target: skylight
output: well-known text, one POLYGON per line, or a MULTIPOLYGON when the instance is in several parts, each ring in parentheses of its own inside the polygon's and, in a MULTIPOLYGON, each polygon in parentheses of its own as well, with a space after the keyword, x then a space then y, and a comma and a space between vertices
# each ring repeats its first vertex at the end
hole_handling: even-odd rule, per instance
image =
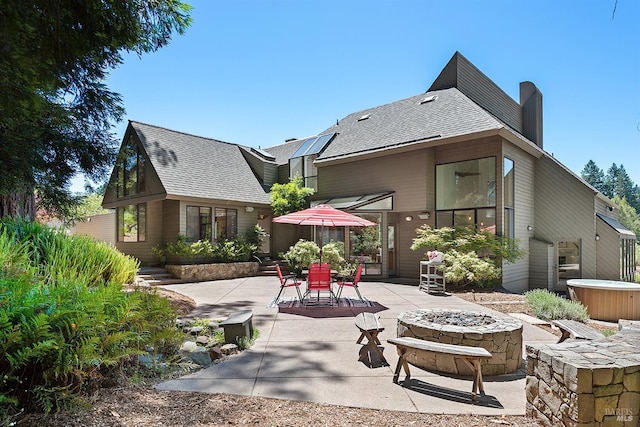
POLYGON ((299 147, 291 156, 291 158, 301 157, 305 156, 319 153, 327 144, 331 140, 335 133, 323 134, 325 135, 315 136, 311 137, 304 140, 299 147))
POLYGON ((436 95, 432 95, 424 98, 420 101, 420 104, 423 104, 431 102, 436 100, 437 98, 437 96, 436 95))
POLYGON ((276 159, 273 155, 259 148, 257 148, 251 147, 251 151, 259 155, 267 160, 272 160, 272 161, 276 159))
POLYGON ((361 116, 358 120, 359 121, 367 120, 370 116, 370 114, 365 114, 361 116))

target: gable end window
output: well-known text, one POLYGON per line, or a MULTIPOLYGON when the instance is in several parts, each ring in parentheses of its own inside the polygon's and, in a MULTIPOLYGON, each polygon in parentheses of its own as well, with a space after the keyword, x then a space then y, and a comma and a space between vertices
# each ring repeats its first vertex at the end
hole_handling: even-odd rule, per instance
POLYGON ((146 191, 146 161, 143 153, 136 141, 134 136, 131 134, 122 147, 117 159, 116 167, 117 187, 116 189, 118 198, 139 194, 146 191))
POLYGON ((146 203, 138 204, 123 206, 117 208, 117 218, 118 240, 120 242, 142 242, 146 241, 146 203))

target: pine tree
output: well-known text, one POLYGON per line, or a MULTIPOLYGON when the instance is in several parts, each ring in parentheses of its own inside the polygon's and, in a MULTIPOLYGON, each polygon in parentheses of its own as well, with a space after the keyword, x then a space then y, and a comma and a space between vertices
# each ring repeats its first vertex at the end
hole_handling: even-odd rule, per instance
POLYGON ((593 160, 589 160, 589 162, 585 166, 581 173, 581 177, 587 182, 599 191, 603 193, 605 176, 603 170, 599 168, 593 160))

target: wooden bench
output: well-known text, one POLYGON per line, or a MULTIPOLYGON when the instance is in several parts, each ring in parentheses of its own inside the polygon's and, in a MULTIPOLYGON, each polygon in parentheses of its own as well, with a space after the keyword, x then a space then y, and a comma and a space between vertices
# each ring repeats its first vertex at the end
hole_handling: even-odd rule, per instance
POLYGON ((403 367, 406 374, 405 382, 410 378, 409 364, 407 358, 410 350, 420 352, 425 352, 445 354, 464 361, 469 366, 473 373, 472 400, 476 400, 476 395, 478 391, 484 396, 484 391, 481 366, 481 361, 490 359, 492 356, 490 352, 484 348, 440 343, 423 340, 410 337, 400 337, 387 340, 388 342, 397 346, 397 352, 400 357, 393 378, 394 383, 398 383, 401 367, 403 367))
POLYGON ((252 335, 252 320, 253 314, 252 310, 235 312, 231 313, 227 319, 220 323, 224 330, 225 341, 226 345, 232 343, 237 344, 238 338, 246 337, 250 339, 252 335))
POLYGON ((355 324, 361 332, 360 336, 357 341, 359 345, 365 337, 367 338, 367 342, 361 350, 361 354, 358 361, 363 361, 371 349, 373 350, 384 364, 389 365, 378 346, 382 343, 378 339, 378 334, 384 330, 379 321, 379 317, 373 313, 364 312, 357 315, 355 319, 355 324))
POLYGON ((552 324, 561 330, 562 335, 558 342, 559 344, 569 338, 591 340, 605 337, 602 333, 578 321, 565 319, 552 320, 552 324))

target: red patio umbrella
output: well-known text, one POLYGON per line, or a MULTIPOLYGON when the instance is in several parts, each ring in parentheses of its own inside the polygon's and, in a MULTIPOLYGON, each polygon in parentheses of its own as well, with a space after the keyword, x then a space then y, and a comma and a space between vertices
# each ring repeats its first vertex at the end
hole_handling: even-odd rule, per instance
MULTIPOLYGON (((336 226, 373 226, 377 225, 376 223, 334 208, 326 204, 320 204, 314 207, 273 218, 272 222, 302 225, 313 225, 322 227, 327 226, 335 227, 336 226)), ((321 251, 320 256, 322 260, 322 242, 320 242, 321 251)))

